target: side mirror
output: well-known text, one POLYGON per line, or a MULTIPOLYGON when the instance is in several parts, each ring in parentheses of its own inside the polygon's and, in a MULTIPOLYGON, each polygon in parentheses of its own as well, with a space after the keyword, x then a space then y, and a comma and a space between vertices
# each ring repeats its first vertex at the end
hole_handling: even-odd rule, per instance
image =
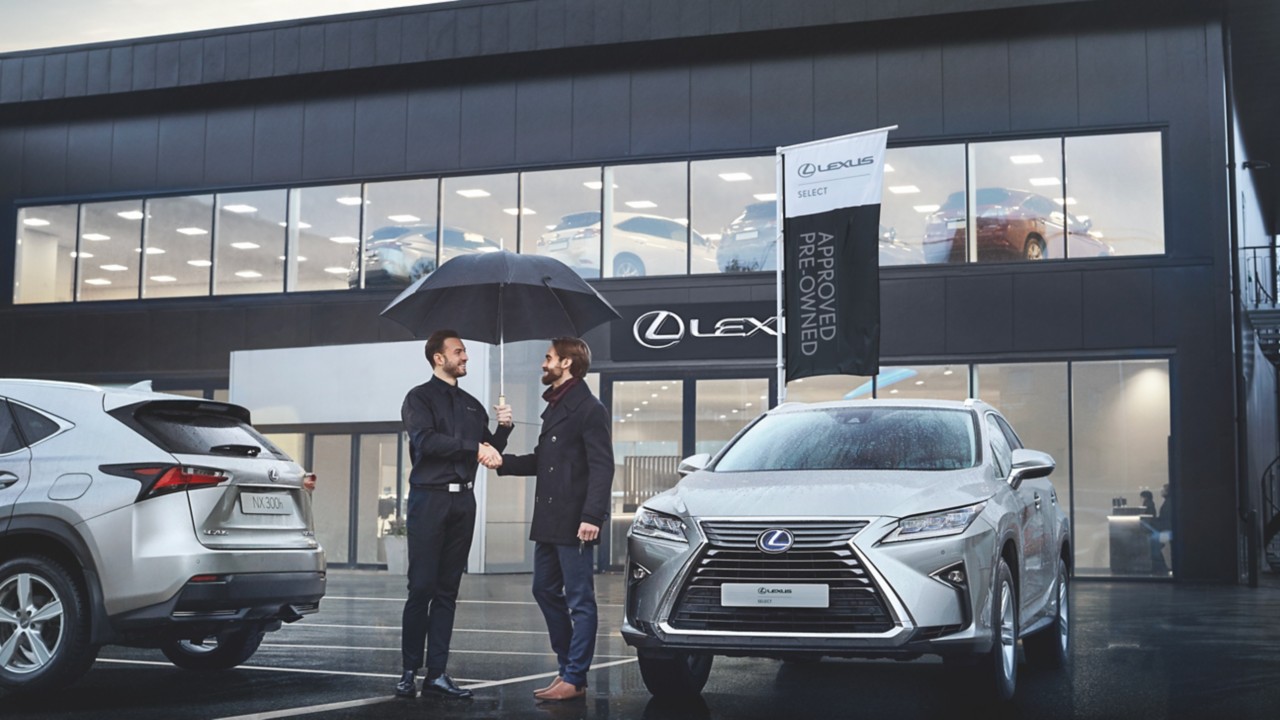
POLYGON ((712 457, 710 453, 699 453, 684 459, 680 462, 677 469, 677 473, 682 477, 686 476, 694 472, 704 469, 707 465, 712 457))
POLYGON ((1027 449, 1015 449, 1012 454, 1012 469, 1009 480, 1010 484, 1016 489, 1023 480, 1044 477, 1052 473, 1056 467, 1056 463, 1051 456, 1043 452, 1027 449))

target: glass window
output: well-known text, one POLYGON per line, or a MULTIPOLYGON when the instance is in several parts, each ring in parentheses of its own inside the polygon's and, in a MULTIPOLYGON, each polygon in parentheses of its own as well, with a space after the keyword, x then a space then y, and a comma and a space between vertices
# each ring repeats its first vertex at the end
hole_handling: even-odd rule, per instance
POLYGON ((880 223, 880 265, 884 266, 929 263, 963 263, 965 259, 964 236, 965 208, 965 147, 958 144, 887 149, 880 223))
POLYGON ((138 200, 86 204, 81 207, 81 248, 78 255, 79 299, 87 301, 133 299, 138 297, 139 266, 141 251, 141 240, 144 215, 142 202, 138 200))
POLYGON ((689 171, 691 196, 690 202, 692 227, 690 255, 690 270, 693 274, 776 269, 776 158, 767 156, 691 162, 689 171))
POLYGON ((794 380, 787 383, 786 402, 822 402, 857 399, 868 399, 873 397, 872 378, 849 375, 829 375, 794 380))
POLYGON ((926 399, 963 400, 969 397, 968 365, 940 366, 887 367, 882 369, 876 380, 876 397, 888 399, 926 399))
POLYGON ((719 451, 738 431, 768 408, 767 402, 759 397, 767 394, 769 385, 768 379, 697 380, 695 389, 697 394, 695 440, 694 453, 714 453, 719 451))
POLYGON ((210 290, 210 262, 212 251, 213 195, 152 199, 146 202, 147 219, 144 228, 144 297, 175 297, 208 295, 210 290))
POLYGON ((987 415, 987 430, 994 460, 999 477, 1007 477, 1012 466, 1011 454, 1012 450, 1009 440, 1005 435, 1004 430, 997 421, 995 415, 987 415))
POLYGON ((1069 440, 1067 363, 1019 363, 1015 364, 992 364, 975 366, 975 383, 974 396, 982 399, 1000 411, 1009 422, 1024 447, 1047 453, 1055 460, 1056 468, 1050 478, 1062 500, 1064 508, 1070 508, 1068 498, 1071 460, 1068 448, 1069 440))
MULTIPOLYGON (((976 237, 970 237, 968 255, 980 263, 1053 258, 1060 259, 1066 256, 1067 218, 1064 210, 1061 142, 1057 139, 1044 139, 980 143, 970 145, 971 191, 971 215, 976 237)), ((1084 254, 1078 239, 1072 236, 1072 254, 1084 254)), ((1087 235, 1083 241, 1093 242, 1087 235)))
POLYGON ((397 451, 399 436, 395 434, 366 434, 360 436, 359 483, 358 563, 387 563, 383 537, 389 533, 396 518, 396 494, 399 475, 397 451))
POLYGON ((11 408, 27 444, 33 445, 54 434, 60 429, 58 423, 42 414, 24 406, 16 404, 11 404, 11 408))
POLYGON ((683 396, 683 382, 675 380, 648 380, 644 381, 617 381, 612 384, 613 438, 615 460, 614 505, 611 520, 611 564, 621 564, 626 552, 626 534, 636 509, 647 499, 674 486, 679 479, 676 469, 682 456, 683 396))
POLYGON ((78 216, 78 207, 74 205, 21 208, 18 213, 14 300, 15 304, 58 302, 70 302, 73 298, 73 282, 78 216))
POLYGON ((358 286, 358 264, 361 210, 363 201, 359 184, 305 188, 294 191, 297 205, 296 222, 296 234, 290 233, 295 251, 289 253, 290 277, 289 291, 342 290, 358 286))
POLYGON ((8 403, 0 399, 0 455, 11 453, 23 447, 23 444, 18 434, 16 423, 10 412, 8 403))
POLYGON ((1068 250, 1069 256, 1162 254, 1164 250, 1162 136, 1159 132, 1070 137, 1065 140, 1067 172, 1066 206, 1072 215, 1072 243, 1068 250))
POLYGON ((524 211, 521 217, 521 252, 547 255, 560 260, 586 278, 600 278, 600 255, 601 249, 600 226, 602 189, 601 168, 594 167, 577 169, 522 173, 524 211))
MULTIPOLYGON (((214 291, 216 295, 283 292, 286 228, 287 190, 268 190, 218 195, 215 234, 215 282, 214 291)), ((189 264, 200 266, 205 260, 190 260, 189 264)))
POLYGON ((403 288, 436 268, 438 180, 430 179, 372 183, 365 186, 364 239, 364 288, 403 288))
POLYGON ((1168 535, 1161 535, 1143 515, 1140 495, 1145 489, 1158 496, 1169 481, 1168 450, 1170 427, 1169 367, 1166 360, 1072 362, 1073 497, 1072 511, 1077 575, 1168 575, 1168 535))
POLYGON ((441 207, 443 238, 441 249, 441 263, 459 255, 480 252, 492 252, 502 249, 515 250, 519 210, 517 206, 517 174, 503 174, 450 178, 443 180, 441 207))
POLYGON ((687 180, 687 164, 682 162, 605 167, 604 194, 605 223, 604 236, 605 277, 619 277, 665 275, 682 275, 687 273, 689 248, 687 180))
POLYGON ((351 495, 351 450, 352 440, 350 435, 316 435, 313 439, 312 457, 309 469, 317 474, 317 485, 312 495, 313 511, 316 535, 329 563, 340 564, 350 562, 349 539, 351 495))

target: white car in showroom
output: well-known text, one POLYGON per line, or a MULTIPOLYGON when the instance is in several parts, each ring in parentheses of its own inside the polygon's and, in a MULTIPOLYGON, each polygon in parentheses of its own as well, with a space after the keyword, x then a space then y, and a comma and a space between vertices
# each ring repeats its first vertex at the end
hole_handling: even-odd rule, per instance
POLYGON ((786 403, 758 417, 714 456, 697 455, 682 462, 683 478, 675 487, 642 503, 629 530, 624 639, 637 650, 643 681, 654 696, 687 696, 701 693, 716 655, 812 660, 823 656, 908 659, 931 654, 977 677, 977 685, 999 700, 1011 699, 1016 686, 1020 639, 1029 662, 1062 666, 1070 649, 1068 588, 1072 555, 1069 523, 1048 476, 1056 466, 1049 455, 1025 448, 998 410, 980 401, 856 401, 814 404, 786 403))

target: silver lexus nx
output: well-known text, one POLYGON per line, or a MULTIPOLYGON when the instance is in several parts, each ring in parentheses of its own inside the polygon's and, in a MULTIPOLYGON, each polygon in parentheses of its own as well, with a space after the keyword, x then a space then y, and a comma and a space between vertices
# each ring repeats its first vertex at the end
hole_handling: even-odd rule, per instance
POLYGON ((1047 476, 1055 469, 1051 456, 1026 448, 998 410, 978 400, 963 401, 858 401, 782 405, 757 418, 715 456, 688 457, 680 468, 685 477, 672 489, 648 499, 637 512, 630 530, 623 637, 637 650, 644 683, 655 696, 695 695, 705 686, 715 654, 805 660, 823 657, 878 657, 908 659, 932 653, 976 680, 995 699, 1008 700, 1015 692, 1020 638, 1028 661, 1060 667, 1069 652, 1069 583, 1071 555, 1068 519, 1047 476))
POLYGON ((89 668, 102 644, 159 647, 176 666, 199 670, 227 669, 245 661, 256 651, 265 633, 317 610, 326 586, 324 555, 316 540, 303 469, 252 428, 248 411, 238 406, 135 389, 108 389, 78 384, 0 379, 0 687, 19 692, 47 691, 73 682, 89 668))

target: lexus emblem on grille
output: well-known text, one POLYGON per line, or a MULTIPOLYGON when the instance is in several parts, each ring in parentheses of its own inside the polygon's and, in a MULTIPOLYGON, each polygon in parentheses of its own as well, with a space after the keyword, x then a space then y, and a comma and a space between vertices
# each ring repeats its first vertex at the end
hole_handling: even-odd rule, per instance
POLYGON ((267 474, 269 481, 273 482, 277 482, 279 480, 280 474, 279 470, 273 467, 268 469, 267 474))
POLYGON ((794 541, 794 536, 791 531, 784 529, 768 529, 760 534, 757 539, 756 546, 763 552, 773 554, 784 553, 792 548, 794 541))

